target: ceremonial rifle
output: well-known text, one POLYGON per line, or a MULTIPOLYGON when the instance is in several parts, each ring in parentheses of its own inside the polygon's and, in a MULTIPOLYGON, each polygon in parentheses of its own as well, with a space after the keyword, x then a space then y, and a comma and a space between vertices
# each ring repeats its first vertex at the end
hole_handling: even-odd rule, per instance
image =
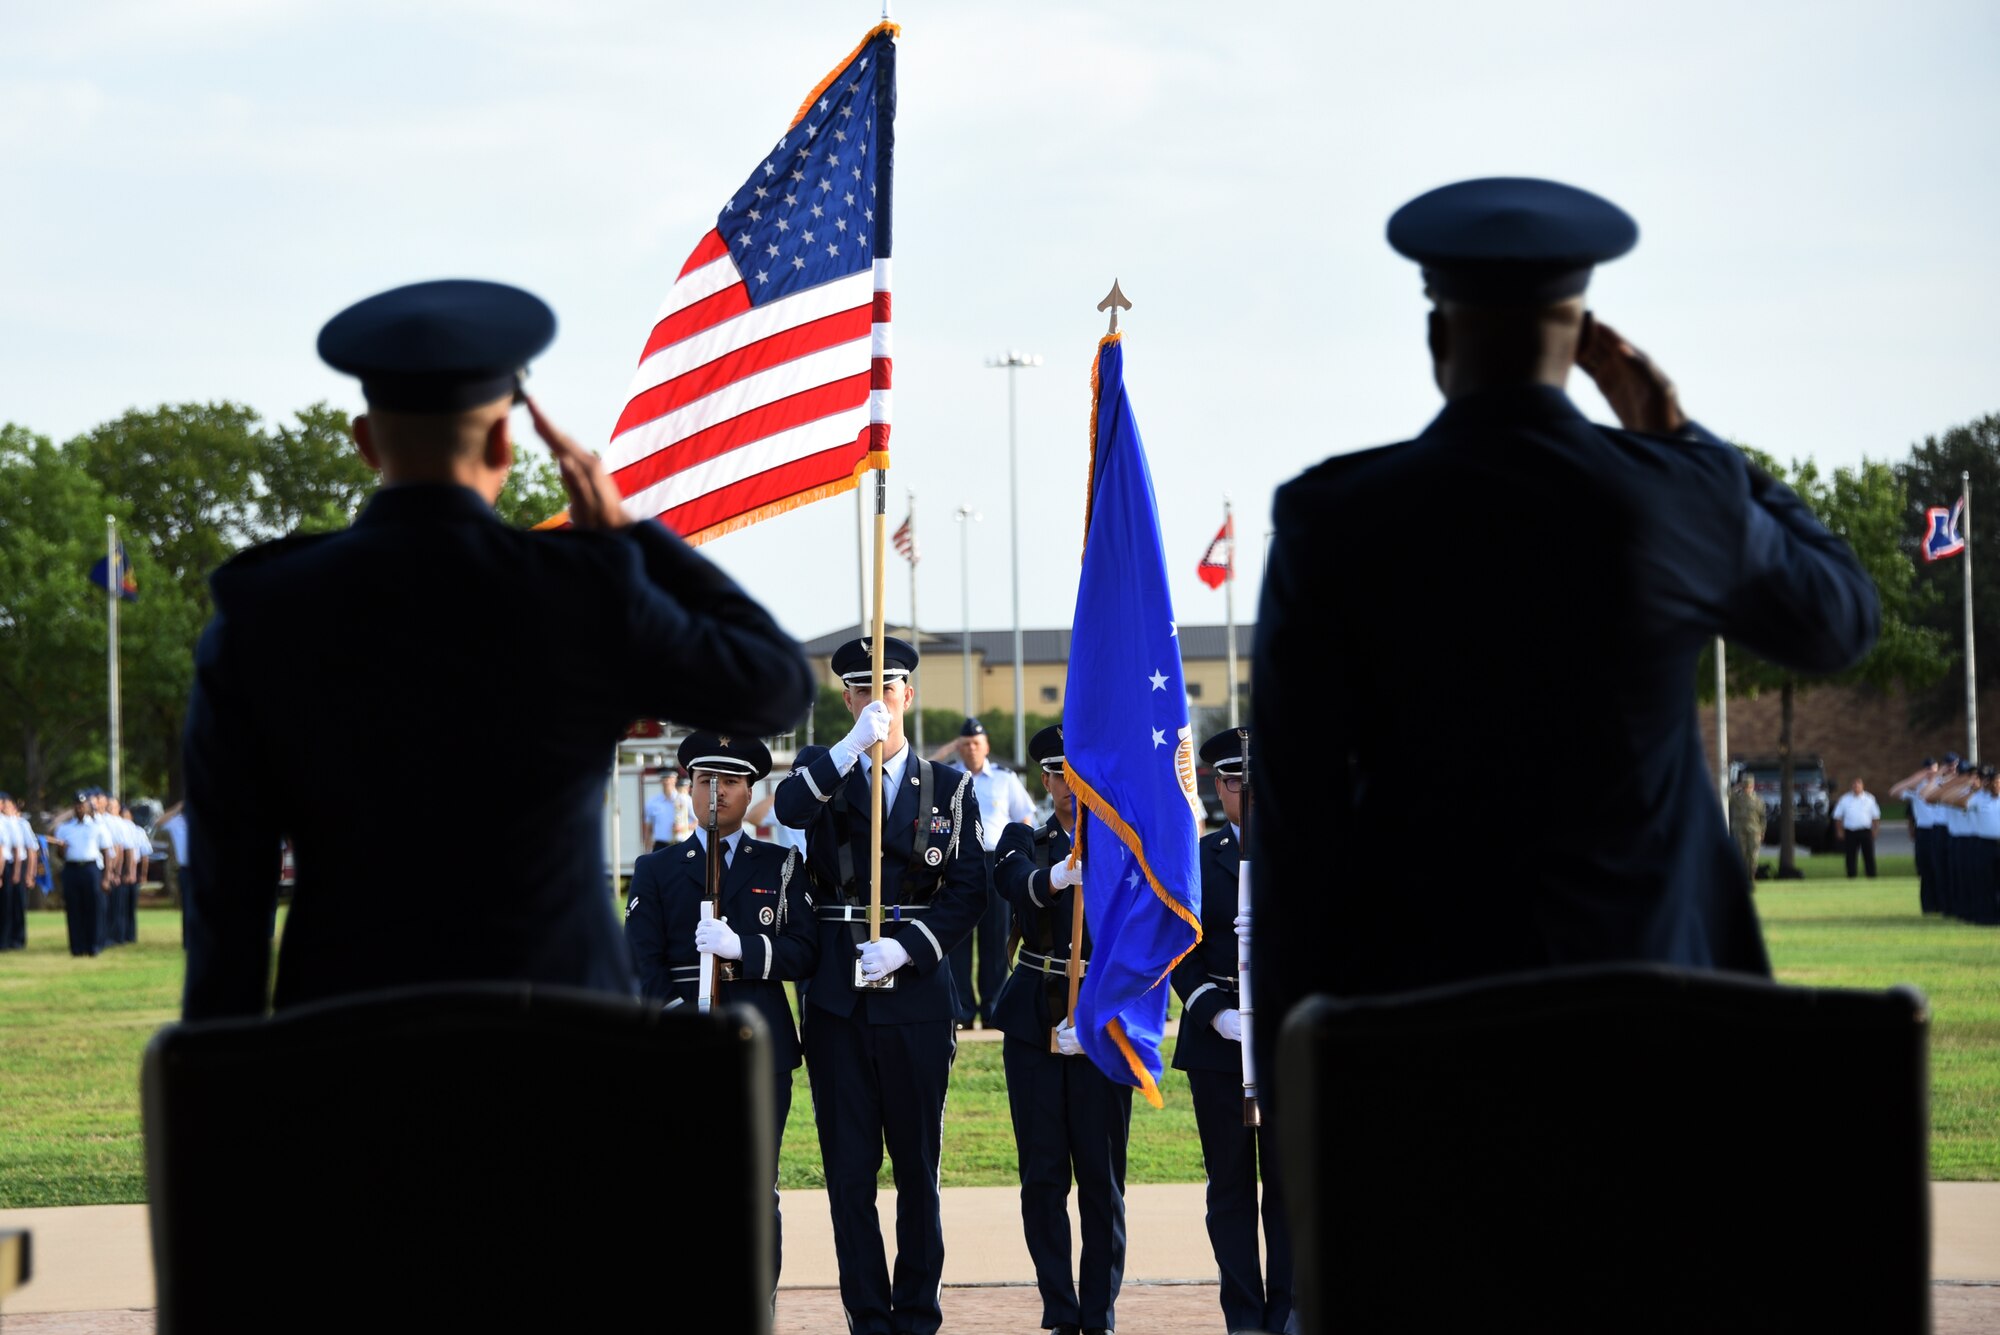
MULTIPOLYGON (((1243 1090, 1243 1124, 1247 1127, 1261 1126, 1261 1112, 1257 1097, 1252 1047, 1251 949, 1249 941, 1239 934, 1237 942, 1241 1063, 1243 1090)), ((1251 862, 1248 851, 1251 810, 1251 788, 1250 735, 1248 729, 1239 729, 1242 760, 1241 788, 1239 814, 1239 851, 1238 916, 1251 912, 1251 862)))
MULTIPOLYGON (((701 920, 719 920, 722 916, 721 888, 722 848, 719 836, 719 774, 709 770, 706 776, 710 787, 707 826, 706 894, 700 909, 701 920)), ((721 982, 734 976, 720 956, 710 953, 703 960, 699 975, 697 1005, 700 1012, 707 1013, 715 1004, 721 982)))

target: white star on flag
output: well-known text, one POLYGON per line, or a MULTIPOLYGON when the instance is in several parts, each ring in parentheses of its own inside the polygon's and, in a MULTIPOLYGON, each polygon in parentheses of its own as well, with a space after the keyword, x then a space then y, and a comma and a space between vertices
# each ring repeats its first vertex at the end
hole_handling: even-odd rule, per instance
POLYGON ((1165 689, 1167 678, 1156 669, 1155 673, 1149 678, 1153 690, 1160 691, 1165 689))
POLYGON ((1152 729, 1152 742, 1155 747, 1165 745, 1165 739, 1163 730, 1157 729, 1152 729))

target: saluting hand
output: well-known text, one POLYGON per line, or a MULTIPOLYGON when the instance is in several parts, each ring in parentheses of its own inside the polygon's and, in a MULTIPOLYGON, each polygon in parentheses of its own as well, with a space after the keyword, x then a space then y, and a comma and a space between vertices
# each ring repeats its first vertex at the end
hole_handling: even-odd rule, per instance
POLYGON ((632 523, 608 468, 600 457, 584 449, 551 422, 531 397, 523 394, 523 401, 528 409, 537 433, 550 449, 558 468, 562 484, 569 498, 569 516, 575 527, 586 529, 610 529, 627 527, 632 523))
POLYGON ((1640 350, 1592 314, 1586 311, 1577 349, 1577 365, 1592 379, 1626 429, 1657 434, 1673 434, 1684 428, 1689 419, 1678 403, 1677 391, 1671 379, 1640 350))

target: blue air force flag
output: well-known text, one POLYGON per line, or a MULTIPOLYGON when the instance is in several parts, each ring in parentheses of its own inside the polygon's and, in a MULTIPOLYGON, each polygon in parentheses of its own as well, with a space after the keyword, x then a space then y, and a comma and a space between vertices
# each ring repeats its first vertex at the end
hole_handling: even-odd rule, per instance
POLYGON ((1120 335, 1102 340, 1093 377, 1092 472, 1082 571, 1072 633, 1063 723, 1066 779, 1088 812, 1083 819, 1084 906, 1092 947, 1074 1018, 1084 1052, 1110 1079, 1137 1087, 1156 1108, 1163 1105, 1157 1086, 1171 968, 1200 941, 1198 837, 1200 807, 1180 654, 1154 494, 1138 429, 1123 385, 1120 335))

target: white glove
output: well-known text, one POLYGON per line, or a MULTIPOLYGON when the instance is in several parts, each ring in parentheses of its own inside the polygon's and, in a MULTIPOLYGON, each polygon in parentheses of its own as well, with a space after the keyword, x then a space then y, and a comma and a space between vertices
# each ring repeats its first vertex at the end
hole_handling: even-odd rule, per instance
POLYGON ((850 771, 869 747, 878 742, 886 742, 891 729, 892 718, 886 702, 874 700, 862 709, 848 735, 830 749, 830 755, 842 776, 850 771))
POLYGON ((1074 1056, 1082 1054, 1082 1048, 1071 1020, 1066 1019, 1056 1029, 1055 1036, 1059 1054, 1066 1056, 1074 1056))
POLYGON ((1238 914, 1233 921, 1236 937, 1242 942, 1248 944, 1251 939, 1251 913, 1246 910, 1238 914))
POLYGON ((891 938, 885 938, 877 942, 865 943, 856 947, 863 965, 863 978, 870 980, 883 978, 910 962, 909 952, 897 941, 891 938))
POLYGON ((1211 1021, 1213 1028, 1225 1039, 1231 1042, 1241 1043, 1242 1037, 1241 1012, 1233 1007, 1220 1011, 1211 1021))
POLYGON ((1073 866, 1065 859, 1051 868, 1049 874, 1049 881, 1052 888, 1059 890, 1082 884, 1084 867, 1082 861, 1078 860, 1073 866))
POLYGON ((704 919, 698 922, 695 931, 695 945, 698 953, 714 955, 724 960, 742 960, 742 945, 740 936, 728 924, 726 918, 718 919, 704 919))

